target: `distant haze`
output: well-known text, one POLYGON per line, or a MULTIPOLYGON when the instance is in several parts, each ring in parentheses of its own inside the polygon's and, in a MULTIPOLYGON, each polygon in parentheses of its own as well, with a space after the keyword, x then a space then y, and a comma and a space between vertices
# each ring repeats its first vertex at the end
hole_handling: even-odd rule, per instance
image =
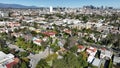
POLYGON ((85 6, 92 5, 96 7, 104 6, 105 8, 106 6, 109 7, 120 8, 120 0, 0 0, 0 3, 11 4, 18 4, 30 6, 35 5, 33 6, 44 7, 50 7, 48 6, 59 7, 57 6, 62 7, 80 7, 85 6))
POLYGON ((28 6, 16 4, 6 4, 0 3, 0 8, 39 8, 35 6, 28 6))

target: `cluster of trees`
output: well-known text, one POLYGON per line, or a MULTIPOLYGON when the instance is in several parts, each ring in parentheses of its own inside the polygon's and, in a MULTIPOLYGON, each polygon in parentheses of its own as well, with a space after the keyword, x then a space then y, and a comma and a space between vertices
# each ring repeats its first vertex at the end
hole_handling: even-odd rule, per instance
POLYGON ((58 56, 58 55, 54 53, 55 54, 52 54, 47 57, 45 58, 47 59, 41 59, 38 63, 36 67, 37 68, 51 68, 53 60, 56 60, 58 56))
POLYGON ((101 33, 95 30, 89 29, 85 29, 85 28, 81 30, 81 32, 88 33, 100 34, 101 33))
POLYGON ((88 66, 87 60, 86 62, 87 56, 85 52, 80 53, 77 57, 74 53, 68 52, 70 53, 65 54, 62 59, 58 59, 53 61, 53 66, 51 67, 56 68, 84 68, 88 66))
POLYGON ((63 15, 59 13, 54 14, 57 15, 55 16, 63 19, 67 18, 66 17, 66 13, 65 15, 63 15))
POLYGON ((101 44, 108 45, 112 44, 113 46, 112 47, 116 48, 120 48, 120 34, 108 34, 107 37, 101 40, 101 44))
POLYGON ((19 37, 18 39, 17 37, 16 44, 16 45, 24 49, 25 50, 36 53, 40 52, 39 51, 44 49, 44 47, 36 45, 37 44, 33 44, 33 42, 29 41, 30 42, 25 42, 25 40, 23 38, 19 37))
POLYGON ((85 67, 88 67, 89 64, 87 62, 86 60, 87 60, 87 54, 85 52, 82 52, 76 56, 74 53, 71 52, 67 52, 66 54, 64 54, 62 59, 57 59, 57 56, 56 55, 51 55, 45 59, 41 59, 36 67, 36 68, 85 68, 85 67), (53 60, 53 62, 52 62, 52 66, 51 66, 48 64, 48 61, 53 60), (52 56, 53 56, 53 57, 52 56), (53 59, 54 59, 54 60, 53 59))
POLYGON ((59 50, 60 48, 60 46, 58 46, 58 40, 56 39, 54 43, 52 39, 53 38, 49 38, 49 43, 50 41, 49 45, 50 43, 50 48, 55 52, 59 50))
POLYGON ((41 59, 38 63, 36 67, 37 68, 50 68, 50 67, 46 61, 45 59, 41 59))
POLYGON ((93 14, 77 14, 79 15, 74 15, 75 19, 78 19, 84 21, 84 23, 88 22, 89 21, 96 22, 100 19, 104 19, 105 17, 101 15, 93 14))
POLYGON ((72 53, 76 53, 78 48, 76 45, 74 47, 73 45, 70 49, 70 50, 72 53))
POLYGON ((10 52, 10 48, 9 47, 4 45, 4 44, 0 39, 0 51, 4 51, 3 52, 8 54, 10 52))
POLYGON ((83 38, 86 42, 95 43, 95 42, 92 38, 88 37, 83 37, 83 38))

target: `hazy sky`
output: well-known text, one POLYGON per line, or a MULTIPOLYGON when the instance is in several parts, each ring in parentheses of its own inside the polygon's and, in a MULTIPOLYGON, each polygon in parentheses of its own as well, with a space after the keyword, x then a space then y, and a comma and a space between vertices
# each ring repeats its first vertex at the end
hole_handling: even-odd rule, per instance
POLYGON ((84 5, 89 5, 100 6, 104 5, 102 6, 110 6, 120 8, 120 0, 0 0, 0 3, 17 4, 28 5, 33 6, 34 5, 35 6, 42 7, 46 6, 44 7, 48 6, 46 7, 51 6, 55 6, 70 7, 82 7, 84 5))

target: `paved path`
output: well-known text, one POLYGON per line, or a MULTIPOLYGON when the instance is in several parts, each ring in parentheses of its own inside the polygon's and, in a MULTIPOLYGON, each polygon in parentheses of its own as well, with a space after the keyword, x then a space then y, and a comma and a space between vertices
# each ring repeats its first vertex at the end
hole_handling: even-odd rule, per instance
POLYGON ((16 45, 10 44, 8 44, 8 46, 9 48, 18 50, 22 52, 25 51, 24 49, 20 48, 16 45))

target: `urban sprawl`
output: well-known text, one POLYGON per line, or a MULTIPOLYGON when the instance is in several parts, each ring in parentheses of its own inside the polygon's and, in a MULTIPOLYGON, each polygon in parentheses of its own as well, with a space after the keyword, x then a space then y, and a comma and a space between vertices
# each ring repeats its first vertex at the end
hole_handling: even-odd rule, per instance
POLYGON ((51 7, 31 8, 25 8, 21 9, 17 8, 16 9, 10 8, 1 8, 0 11, 0 68, 120 68, 120 9, 116 9, 112 7, 103 7, 85 6, 82 8, 73 8, 59 7, 55 7, 49 6, 51 7))

